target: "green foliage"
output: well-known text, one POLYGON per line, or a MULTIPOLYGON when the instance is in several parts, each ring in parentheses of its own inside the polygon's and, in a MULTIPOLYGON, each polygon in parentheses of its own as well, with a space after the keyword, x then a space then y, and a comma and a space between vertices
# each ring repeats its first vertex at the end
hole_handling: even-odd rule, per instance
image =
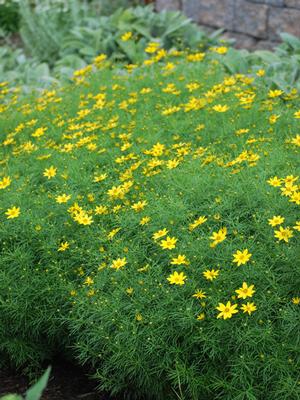
POLYGON ((24 397, 14 394, 10 394, 3 396, 0 400, 41 400, 40 399, 44 390, 46 386, 50 375, 51 369, 51 367, 48 367, 48 368, 38 381, 29 389, 27 391, 24 399, 22 398, 24 397))
POLYGON ((128 68, 106 62, 80 71, 72 85, 20 100, 11 95, 7 87, 1 88, 0 129, 3 134, 0 149, 1 170, 0 235, 0 352, 17 365, 35 366, 60 352, 89 367, 100 388, 113 393, 122 393, 125 398, 153 399, 296 400, 300 399, 299 372, 300 353, 299 298, 300 277, 298 265, 299 221, 296 213, 299 201, 299 96, 294 93, 270 93, 267 79, 250 72, 239 76, 223 68, 220 48, 202 54, 170 53, 145 65, 128 68), (225 320, 218 318, 218 304, 228 301, 238 305, 238 313, 225 320), (274 236, 279 226, 272 227, 269 222, 275 215, 285 218, 281 226, 293 234, 286 242, 274 236), (163 249, 163 237, 155 240, 152 235, 165 228, 169 236, 178 239, 175 248, 163 249), (236 291, 244 282, 255 287, 255 295, 245 300, 237 297, 236 291), (251 254, 250 261, 238 267, 233 260, 233 254, 247 248, 251 254), (183 285, 171 285, 168 280, 175 270, 187 276, 183 285), (226 227, 226 239, 214 246, 211 235, 226 227), (248 301, 254 302, 257 308, 250 316, 240 308, 248 301), (213 268, 219 270, 219 276, 211 282, 202 273, 213 268), (194 229, 190 227, 201 215, 208 220, 194 229), (12 207, 19 207, 20 214, 8 219, 12 207), (183 254, 189 262, 181 264, 173 259, 183 254), (206 296, 199 299, 193 296, 200 288, 206 296), (117 270, 114 262, 120 258, 125 264, 117 270), (275 175, 279 186, 269 184, 275 175))
POLYGON ((4 4, 0 4, 0 30, 1 30, 6 33, 14 33, 18 31, 19 23, 19 16, 18 5, 17 1, 5 1, 4 4))

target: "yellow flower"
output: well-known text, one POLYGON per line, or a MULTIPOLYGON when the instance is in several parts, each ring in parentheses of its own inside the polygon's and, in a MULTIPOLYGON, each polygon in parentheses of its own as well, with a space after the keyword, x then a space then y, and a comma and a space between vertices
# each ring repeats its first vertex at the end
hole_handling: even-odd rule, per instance
POLYGON ((183 265, 183 264, 187 265, 189 264, 188 260, 187 260, 185 255, 178 255, 178 256, 173 258, 171 262, 172 265, 183 265))
POLYGON ((219 270, 211 269, 212 270, 207 270, 203 272, 204 277, 208 280, 212 281, 212 280, 216 279, 219 274, 219 270))
POLYGON ((227 233, 227 229, 226 227, 222 227, 218 232, 214 232, 213 231, 212 236, 208 237, 213 240, 213 243, 210 244, 210 247, 214 247, 218 244, 225 240, 226 238, 227 233))
POLYGON ((158 240, 160 238, 165 236, 166 234, 167 236, 168 231, 165 227, 164 229, 158 231, 154 233, 152 237, 154 240, 158 240))
POLYGON ((222 318, 225 320, 230 318, 234 315, 232 314, 238 313, 237 306, 237 304, 234 304, 232 306, 230 301, 229 300, 226 304, 226 305, 222 303, 219 303, 218 307, 215 308, 219 311, 221 312, 217 315, 217 318, 222 318))
POLYGON ((282 179, 281 179, 276 176, 272 178, 271 178, 267 181, 271 186, 276 187, 281 186, 282 182, 282 179))
POLYGON ((256 305, 252 302, 253 303, 249 302, 245 303, 247 304, 242 304, 241 309, 244 313, 248 313, 249 315, 256 310, 257 310, 257 309, 256 305))
POLYGON ((87 277, 84 282, 84 285, 90 286, 91 285, 95 282, 94 281, 91 277, 87 277))
POLYGON ((294 113, 294 117, 297 119, 300 119, 300 110, 299 110, 294 113))
POLYGON ((263 69, 259 69, 256 73, 257 76, 262 77, 265 75, 265 70, 263 69))
POLYGON ((296 137, 292 138, 291 143, 294 144, 299 147, 300 145, 300 135, 298 135, 300 134, 296 135, 296 137))
POLYGON ((292 231, 289 227, 285 228, 284 229, 281 225, 279 228, 279 230, 274 231, 274 234, 275 238, 279 239, 279 241, 283 240, 284 241, 287 243, 292 236, 293 238, 293 234, 292 231))
POLYGON ((107 174, 106 173, 102 173, 104 174, 97 175, 94 177, 93 182, 97 183, 102 181, 106 179, 107 178, 107 174))
POLYGON ((204 313, 200 313, 197 317, 197 321, 198 319, 200 321, 205 319, 205 314, 204 313))
POLYGON ((125 33, 121 36, 121 40, 125 42, 126 41, 130 40, 131 39, 133 35, 132 32, 129 32, 131 31, 125 33))
POLYGON ((56 202, 60 204, 62 203, 66 203, 71 197, 71 195, 63 194, 64 195, 60 195, 56 197, 56 202))
POLYGON ((144 225, 148 224, 150 222, 151 218, 146 216, 147 217, 144 217, 141 219, 139 224, 143 226, 144 225))
POLYGON ((168 235, 166 239, 161 241, 160 244, 160 245, 163 249, 167 249, 170 250, 175 248, 176 247, 176 243, 178 239, 174 238, 176 237, 170 237, 168 235))
POLYGON ((269 99, 270 98, 273 98, 281 96, 283 93, 283 91, 281 90, 270 90, 268 94, 269 99))
POLYGON ((295 226, 293 226, 294 229, 300 232, 300 221, 296 221, 295 225, 296 224, 295 226))
POLYGON ((278 216, 274 216, 273 218, 268 220, 270 226, 271 225, 273 227, 277 225, 279 225, 284 222, 284 217, 278 216))
POLYGON ((187 278, 184 274, 183 272, 178 273, 176 270, 174 273, 170 275, 167 279, 168 280, 170 284, 183 285, 185 284, 185 279, 187 278))
POLYGON ((221 47, 216 47, 212 48, 212 52, 213 51, 219 54, 226 54, 228 52, 228 48, 224 46, 219 46, 221 47))
POLYGON ((206 298, 206 296, 205 292, 201 290, 198 290, 191 296, 197 298, 197 299, 201 299, 206 298))
POLYGON ((204 216, 201 216, 195 220, 193 221, 195 222, 190 223, 189 226, 189 230, 192 231, 198 227, 200 225, 206 222, 207 220, 208 219, 204 216))
POLYGON ((142 211, 147 204, 147 201, 140 201, 136 203, 135 203, 130 207, 137 212, 138 212, 142 211))
POLYGON ((62 242, 58 248, 58 251, 62 252, 67 250, 69 248, 70 244, 66 241, 67 242, 62 242))
POLYGON ((14 206, 11 208, 7 209, 7 212, 6 210, 5 214, 7 217, 7 219, 11 219, 19 217, 20 213, 20 207, 16 207, 14 206))
POLYGON ((111 268, 118 270, 123 267, 127 264, 126 258, 125 257, 123 258, 119 258, 115 260, 112 261, 111 268))
POLYGON ((10 186, 11 182, 11 181, 10 177, 3 177, 2 181, 1 179, 0 182, 0 189, 4 189, 9 186, 10 186))
POLYGON ((218 105, 213 106, 213 110, 217 112, 223 112, 221 113, 228 111, 229 109, 230 108, 226 105, 222 105, 218 104, 218 105))
POLYGON ((293 297, 292 300, 293 304, 298 305, 300 304, 300 297, 293 297))
POLYGON ((234 291, 238 294, 238 298, 246 299, 248 297, 252 297, 255 292, 254 287, 254 285, 252 285, 248 286, 246 282, 243 282, 242 287, 234 291))
POLYGON ((234 263, 237 263, 238 266, 242 265, 247 263, 252 255, 253 254, 249 253, 248 249, 246 249, 242 251, 238 250, 237 251, 235 254, 233 254, 234 259, 233 260, 234 263))
POLYGON ((57 170, 58 169, 53 166, 49 166, 51 167, 45 169, 43 173, 43 176, 48 177, 46 178, 50 179, 56 176, 57 170))

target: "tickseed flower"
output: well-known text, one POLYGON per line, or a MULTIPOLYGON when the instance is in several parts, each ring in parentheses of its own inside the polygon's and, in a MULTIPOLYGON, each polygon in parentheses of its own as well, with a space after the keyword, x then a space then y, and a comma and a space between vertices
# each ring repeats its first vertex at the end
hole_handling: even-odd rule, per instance
POLYGON ((256 305, 252 302, 247 302, 246 304, 242 304, 241 309, 243 312, 244 313, 248 313, 249 315, 256 310, 257 310, 257 309, 256 305))
POLYGON ((206 298, 206 294, 205 292, 201 290, 198 290, 191 296, 197 298, 197 299, 201 299, 206 298))
POLYGON ((283 93, 283 91, 281 90, 270 90, 268 94, 269 99, 270 98, 273 98, 281 96, 283 93))
POLYGON ((148 224, 150 222, 151 218, 146 216, 147 217, 144 217, 141 219, 139 224, 143 226, 144 225, 148 224))
POLYGON ((107 178, 107 174, 106 173, 102 173, 104 174, 97 175, 94 177, 93 182, 97 183, 102 181, 106 179, 107 178))
POLYGON ((281 179, 276 176, 272 178, 271 178, 267 181, 271 186, 276 187, 281 186, 282 182, 282 179, 281 179))
POLYGON ((264 69, 259 69, 256 73, 257 76, 262 77, 264 76, 266 72, 265 71, 264 69))
POLYGON ((218 307, 215 308, 221 312, 217 315, 217 318, 222 318, 225 320, 230 318, 234 315, 232 314, 238 313, 237 306, 237 304, 235 304, 231 305, 231 303, 229 300, 226 304, 226 305, 222 303, 219 303, 218 307))
POLYGON ((222 227, 218 232, 213 232, 211 237, 209 238, 213 240, 213 241, 210 245, 210 247, 214 247, 218 244, 222 242, 226 239, 227 232, 227 228, 226 227, 222 227))
POLYGON ((1 179, 0 182, 0 189, 4 189, 9 186, 10 186, 11 182, 11 181, 10 177, 6 176, 8 177, 3 177, 2 181, 1 179))
POLYGON ((160 245, 163 249, 167 249, 170 250, 175 248, 176 247, 176 243, 178 239, 174 238, 176 237, 170 237, 168 235, 166 239, 161 241, 160 244, 160 245))
POLYGON ((196 219, 196 220, 189 224, 189 230, 192 231, 207 221, 207 218, 204 216, 200 216, 200 217, 196 219))
POLYGON ((238 266, 242 265, 247 263, 252 255, 253 254, 249 253, 248 249, 246 249, 242 251, 238 250, 237 251, 235 254, 233 254, 234 259, 233 260, 234 263, 237 263, 238 266))
POLYGON ((58 251, 61 252, 65 251, 69 248, 70 244, 66 241, 67 242, 62 242, 58 248, 58 251))
POLYGON ((205 319, 205 313, 201 313, 197 316, 197 320, 201 321, 205 319))
POLYGON ((131 207, 134 211, 138 212, 142 211, 147 204, 148 204, 147 201, 143 200, 145 201, 140 201, 136 203, 134 203, 131 207))
POLYGON ((293 226, 294 229, 300 232, 300 221, 296 221, 295 226, 293 226))
POLYGON ((292 138, 291 143, 296 145, 296 146, 300 147, 300 135, 298 135, 300 134, 296 135, 296 137, 292 138))
POLYGON ((217 277, 219 274, 219 270, 211 269, 212 270, 207 270, 203 272, 203 276, 208 280, 212 281, 217 278, 217 277))
POLYGON ((64 195, 60 195, 55 198, 57 203, 61 204, 62 203, 66 203, 71 197, 71 195, 63 194, 64 195))
POLYGON ((155 240, 157 240, 166 235, 167 235, 168 231, 165 227, 164 229, 158 231, 153 234, 152 238, 155 240))
POLYGON ((121 40, 125 42, 131 39, 133 35, 132 32, 129 32, 131 31, 125 33, 121 36, 121 40))
POLYGON ((252 285, 248 286, 246 282, 243 282, 242 287, 234 291, 238 294, 238 298, 246 299, 248 297, 252 297, 255 292, 254 287, 254 285, 252 285))
POLYGON ((167 279, 168 280, 170 284, 183 285, 185 284, 186 277, 183 272, 178 273, 176 270, 174 273, 170 275, 167 279))
POLYGON ((119 258, 115 260, 112 261, 111 268, 118 270, 123 267, 127 264, 126 258, 125 257, 123 258, 119 258))
POLYGON ((14 206, 11 208, 7 209, 7 212, 6 210, 5 214, 7 217, 7 219, 11 219, 19 217, 20 213, 20 207, 16 207, 14 206))
POLYGON ((300 297, 293 297, 292 299, 292 303, 296 305, 299 305, 300 303, 300 297))
POLYGON ((187 260, 185 255, 178 255, 178 256, 173 258, 171 262, 172 265, 187 265, 189 264, 188 260, 187 260))
POLYGON ((221 105, 219 104, 212 107, 212 108, 214 111, 222 113, 228 111, 229 109, 230 108, 226 105, 221 105))
POLYGON ((87 277, 84 282, 84 285, 90 286, 90 285, 94 284, 94 280, 90 277, 87 277))
POLYGON ((281 226, 280 225, 279 230, 274 231, 274 234, 275 238, 279 239, 279 241, 284 241, 287 243, 292 236, 293 238, 293 233, 291 229, 289 227, 285 228, 284 228, 281 226))
POLYGON ((275 216, 270 219, 268 219, 269 225, 271 225, 273 227, 277 225, 279 225, 283 223, 284 221, 284 217, 279 216, 275 216))
POLYGON ((300 110, 299 110, 294 113, 294 117, 297 119, 300 119, 300 110))
POLYGON ((48 177, 46 178, 50 179, 56 176, 57 170, 58 169, 53 166, 49 166, 51 167, 45 169, 43 173, 43 176, 48 177))

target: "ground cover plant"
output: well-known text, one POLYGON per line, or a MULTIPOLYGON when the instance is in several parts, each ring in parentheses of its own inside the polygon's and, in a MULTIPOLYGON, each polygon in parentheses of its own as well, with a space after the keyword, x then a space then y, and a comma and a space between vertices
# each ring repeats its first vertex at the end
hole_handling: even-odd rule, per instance
POLYGON ((115 66, 101 54, 89 66, 76 72, 72 84, 61 89, 45 91, 42 96, 23 99, 4 82, 1 89, 0 128, 1 135, 0 222, 1 257, 0 262, 0 342, 1 362, 9 361, 20 367, 35 368, 41 363, 54 357, 57 351, 89 367, 100 389, 138 399, 245 399, 294 400, 300 398, 299 360, 300 341, 299 330, 300 279, 299 262, 299 176, 300 113, 299 94, 295 89, 285 92, 270 86, 263 70, 231 75, 223 65, 222 58, 228 52, 226 47, 211 48, 207 53, 165 52, 155 41, 145 47, 146 60, 139 65, 115 66))

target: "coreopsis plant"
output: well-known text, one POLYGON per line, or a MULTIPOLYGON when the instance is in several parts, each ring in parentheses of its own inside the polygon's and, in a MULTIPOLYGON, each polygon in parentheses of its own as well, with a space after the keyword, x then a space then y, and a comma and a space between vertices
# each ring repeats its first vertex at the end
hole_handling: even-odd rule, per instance
MULTIPOLYGON (((100 389, 129 398, 148 399, 239 400, 243 399, 294 400, 299 398, 299 337, 300 272, 298 267, 300 222, 298 213, 299 205, 299 94, 295 91, 286 92, 267 86, 263 73, 229 74, 222 66, 220 59, 228 53, 223 49, 192 52, 167 51, 151 41, 145 45, 145 61, 120 68, 99 55, 92 64, 76 72, 70 85, 60 90, 54 88, 23 100, 5 84, 1 85, 0 128, 1 135, 0 154, 0 359, 32 369, 59 353, 87 367, 100 389)), ((121 36, 125 44, 132 40, 127 30, 121 36)))

